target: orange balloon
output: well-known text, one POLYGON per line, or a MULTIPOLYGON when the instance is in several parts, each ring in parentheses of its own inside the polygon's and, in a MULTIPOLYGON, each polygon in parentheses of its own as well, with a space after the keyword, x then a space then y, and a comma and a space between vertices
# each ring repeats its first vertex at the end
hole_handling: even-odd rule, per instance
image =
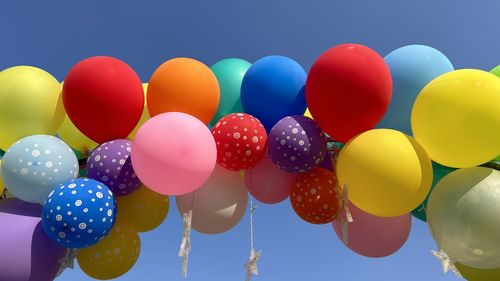
POLYGON ((155 71, 150 79, 147 91, 147 105, 151 117, 166 112, 183 112, 194 116, 206 124, 210 122, 214 116, 218 108, 220 96, 220 92, 218 82, 216 77, 208 66, 196 60, 188 58, 175 58, 165 62, 159 67, 155 71))
POLYGON ((299 174, 293 179, 292 183, 290 200, 293 208, 299 217, 308 222, 314 224, 325 224, 335 220, 339 211, 340 201, 340 191, 337 184, 337 179, 334 173, 324 168, 317 168, 309 172, 299 174))

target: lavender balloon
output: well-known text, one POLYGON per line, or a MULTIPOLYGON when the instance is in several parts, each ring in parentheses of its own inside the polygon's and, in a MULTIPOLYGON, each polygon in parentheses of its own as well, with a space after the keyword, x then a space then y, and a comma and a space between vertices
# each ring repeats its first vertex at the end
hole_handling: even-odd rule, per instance
POLYGON ((40 217, 41 213, 41 205, 28 203, 22 201, 14 198, 0 200, 0 281, 50 281, 54 279, 60 266, 58 262, 65 254, 66 250, 52 242, 45 233, 42 226, 40 217))
POLYGON ((304 116, 298 115, 284 117, 271 129, 268 139, 269 147, 269 155, 273 162, 280 168, 288 172, 295 173, 307 172, 319 166, 325 157, 327 146, 326 138, 316 121, 304 116))
POLYGON ((87 161, 86 167, 87 171, 87 177, 101 182, 110 188, 113 193, 117 196, 130 194, 139 188, 141 184, 133 169, 130 156, 131 152, 131 141, 122 139, 118 139, 104 143, 94 150, 90 155, 87 161))

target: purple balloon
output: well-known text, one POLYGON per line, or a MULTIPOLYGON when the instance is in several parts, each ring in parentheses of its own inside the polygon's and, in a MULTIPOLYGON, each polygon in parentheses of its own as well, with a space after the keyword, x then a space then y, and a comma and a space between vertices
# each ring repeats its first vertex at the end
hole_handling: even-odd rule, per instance
POLYGON ((320 164, 319 167, 321 167, 333 172, 333 168, 332 161, 333 155, 332 157, 331 153, 327 152, 323 160, 320 164))
POLYGON ((327 148, 327 144, 325 136, 316 121, 304 116, 298 115, 285 117, 275 124, 271 130, 268 138, 269 148, 269 155, 273 162, 280 168, 288 172, 295 173, 307 172, 319 166, 325 156, 327 148))
POLYGON ((118 139, 104 143, 95 149, 90 155, 87 161, 86 167, 87 171, 87 177, 101 182, 110 188, 113 193, 117 196, 130 194, 139 188, 142 184, 136 175, 133 169, 130 156, 131 152, 131 141, 122 139, 118 139))
POLYGON ((27 203, 15 198, 0 200, 0 281, 50 281, 54 279, 60 266, 58 262, 66 254, 66 249, 55 244, 48 238, 43 229, 41 222, 41 205, 35 204, 27 203))

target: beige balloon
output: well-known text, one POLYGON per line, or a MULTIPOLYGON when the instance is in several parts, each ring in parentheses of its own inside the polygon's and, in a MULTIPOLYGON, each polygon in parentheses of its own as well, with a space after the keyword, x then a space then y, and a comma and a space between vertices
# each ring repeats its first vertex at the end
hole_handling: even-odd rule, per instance
POLYGON ((192 227, 199 232, 206 234, 218 234, 228 231, 240 222, 246 210, 248 202, 248 196, 244 181, 239 172, 236 172, 225 169, 217 165, 206 183, 194 192, 176 197, 176 203, 179 214, 188 213, 193 202, 193 210, 192 227))

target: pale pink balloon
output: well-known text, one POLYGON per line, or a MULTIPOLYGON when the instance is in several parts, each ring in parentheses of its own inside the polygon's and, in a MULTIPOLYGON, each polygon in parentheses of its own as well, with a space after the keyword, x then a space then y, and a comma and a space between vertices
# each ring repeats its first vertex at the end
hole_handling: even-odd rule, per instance
POLYGON ((132 164, 135 172, 144 185, 156 192, 166 195, 179 195, 191 192, 203 185, 210 176, 215 166, 216 160, 216 146, 212 134, 205 124, 193 116, 184 113, 174 112, 169 112, 155 116, 144 123, 138 131, 133 141, 131 155, 132 164))
MULTIPOLYGON (((383 257, 393 254, 401 248, 407 240, 411 229, 411 215, 407 214, 396 217, 380 217, 369 214, 362 211, 349 201, 349 208, 353 217, 353 222, 348 224, 348 242, 346 246, 355 252, 363 256, 376 258, 383 257)), ((342 240, 342 230, 340 222, 337 220, 332 223, 337 236, 342 240)))
POLYGON ((287 172, 286 172, 275 165, 267 154, 258 162, 258 164, 253 168, 245 171, 245 184, 249 192, 258 200, 264 203, 271 204, 275 204, 281 202, 289 197, 292 181, 295 175, 287 172))
POLYGON ((218 165, 216 165, 215 169, 206 183, 194 192, 176 197, 176 203, 179 214, 188 213, 193 202, 193 207, 192 228, 200 232, 207 234, 217 234, 225 232, 229 230, 239 223, 245 213, 248 202, 248 194, 244 184, 243 179, 239 173, 225 169, 218 165))

